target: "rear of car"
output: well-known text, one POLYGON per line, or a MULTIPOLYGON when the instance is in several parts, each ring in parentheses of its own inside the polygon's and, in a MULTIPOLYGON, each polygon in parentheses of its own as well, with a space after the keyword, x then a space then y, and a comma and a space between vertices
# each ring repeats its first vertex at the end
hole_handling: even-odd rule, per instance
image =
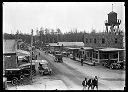
POLYGON ((56 54, 55 56, 55 60, 53 61, 57 62, 61 62, 62 63, 63 62, 62 55, 63 54, 56 54))
POLYGON ((6 69, 5 72, 5 77, 7 78, 7 82, 11 82, 13 85, 16 85, 19 81, 20 83, 20 79, 21 81, 24 77, 24 74, 23 74, 21 69, 17 68, 18 69, 6 69))
POLYGON ((52 70, 49 66, 48 68, 48 64, 41 64, 43 65, 39 67, 39 72, 41 75, 45 75, 53 73, 52 72, 52 70))

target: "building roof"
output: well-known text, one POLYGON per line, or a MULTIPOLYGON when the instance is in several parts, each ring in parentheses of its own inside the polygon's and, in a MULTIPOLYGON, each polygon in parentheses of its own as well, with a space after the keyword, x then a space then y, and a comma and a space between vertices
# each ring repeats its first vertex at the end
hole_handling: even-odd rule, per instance
POLYGON ((82 46, 80 47, 84 46, 84 43, 83 42, 60 42, 56 43, 49 43, 50 46, 82 46))
POLYGON ((99 51, 123 51, 124 49, 112 48, 102 48, 104 49, 99 49, 99 51))
POLYGON ((16 40, 3 40, 3 51, 4 55, 6 53, 16 53, 16 47, 17 49, 16 45, 16 43, 17 45, 16 40))
POLYGON ((49 43, 50 46, 63 46, 56 43, 49 43))
POLYGON ((84 46, 84 43, 82 42, 59 42, 58 41, 59 45, 63 46, 61 45, 66 46, 84 46))

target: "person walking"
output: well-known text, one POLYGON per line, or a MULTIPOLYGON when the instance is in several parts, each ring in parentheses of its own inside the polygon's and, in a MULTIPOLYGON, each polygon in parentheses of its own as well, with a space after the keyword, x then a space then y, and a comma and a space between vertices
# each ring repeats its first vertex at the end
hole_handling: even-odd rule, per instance
POLYGON ((92 88, 94 91, 95 86, 98 91, 98 79, 96 75, 95 77, 92 81, 92 88))
POLYGON ((87 86, 87 78, 85 76, 85 78, 82 82, 83 90, 85 90, 87 86))
POLYGON ((88 87, 88 91, 90 88, 90 86, 92 90, 92 78, 89 79, 88 79, 87 83, 88 87))

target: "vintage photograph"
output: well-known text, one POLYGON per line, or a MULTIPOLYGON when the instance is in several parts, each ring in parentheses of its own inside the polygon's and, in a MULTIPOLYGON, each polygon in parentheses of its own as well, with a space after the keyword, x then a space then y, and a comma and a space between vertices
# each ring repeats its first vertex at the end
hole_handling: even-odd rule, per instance
POLYGON ((3 16, 3 31, 2 29, 3 41, 3 90, 124 90, 126 86, 126 58, 125 35, 125 2, 2 2, 3 16))

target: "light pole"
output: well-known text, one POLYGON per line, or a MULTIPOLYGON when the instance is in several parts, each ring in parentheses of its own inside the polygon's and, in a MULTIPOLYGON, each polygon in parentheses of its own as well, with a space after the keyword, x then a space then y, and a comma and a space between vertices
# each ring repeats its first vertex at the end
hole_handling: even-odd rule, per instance
POLYGON ((33 39, 33 30, 32 28, 31 35, 31 54, 30 58, 31 64, 31 74, 30 72, 31 76, 30 74, 31 80, 32 82, 32 51, 33 39))

